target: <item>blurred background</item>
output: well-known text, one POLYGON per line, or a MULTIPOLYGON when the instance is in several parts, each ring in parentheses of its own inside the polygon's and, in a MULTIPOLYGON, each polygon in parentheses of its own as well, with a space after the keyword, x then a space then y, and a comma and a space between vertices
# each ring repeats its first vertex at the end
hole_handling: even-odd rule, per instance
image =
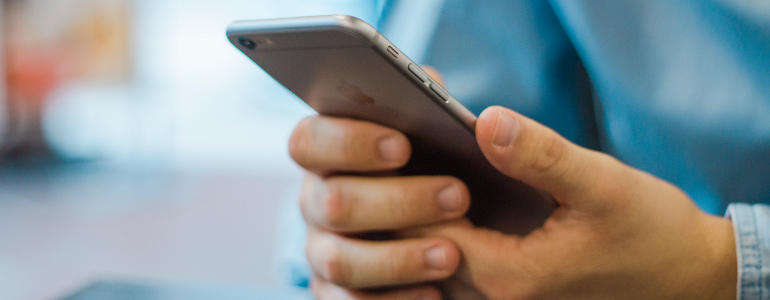
POLYGON ((0 299, 35 299, 59 297, 97 280, 264 286, 288 285, 290 275, 282 262, 292 258, 283 249, 299 242, 283 235, 293 223, 290 207, 294 205, 300 172, 291 162, 285 149, 291 127, 312 111, 277 84, 227 42, 224 29, 232 20, 337 13, 351 14, 372 22, 378 8, 377 1, 339 0, 223 0, 215 1, 181 0, 0 0, 0 299))

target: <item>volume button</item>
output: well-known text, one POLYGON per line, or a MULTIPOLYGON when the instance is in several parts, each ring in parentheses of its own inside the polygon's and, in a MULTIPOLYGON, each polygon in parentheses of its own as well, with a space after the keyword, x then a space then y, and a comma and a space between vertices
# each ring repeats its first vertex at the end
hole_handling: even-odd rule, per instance
POLYGON ((449 99, 450 97, 448 92, 442 87, 437 83, 431 83, 429 86, 431 90, 441 98, 445 103, 449 103, 449 99))
POLYGON ((427 74, 418 66, 412 63, 411 62, 408 66, 409 71, 414 75, 420 79, 423 83, 429 83, 430 81, 427 74))

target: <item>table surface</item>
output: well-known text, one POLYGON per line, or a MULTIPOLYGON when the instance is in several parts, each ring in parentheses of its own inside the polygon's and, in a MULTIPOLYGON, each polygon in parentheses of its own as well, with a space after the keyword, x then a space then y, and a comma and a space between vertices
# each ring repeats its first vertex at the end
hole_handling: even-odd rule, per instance
POLYGON ((9 168, 0 170, 0 299, 47 299, 59 297, 104 278, 133 278, 145 283, 161 282, 182 283, 186 286, 221 284, 253 287, 280 286, 286 283, 278 257, 279 223, 287 202, 294 202, 299 173, 290 171, 285 174, 266 174, 259 170, 246 171, 210 170, 181 171, 115 168, 88 163, 27 169, 9 168))
POLYGON ((309 291, 290 288, 261 288, 238 286, 210 285, 194 285, 146 283, 126 281, 99 281, 84 287, 61 299, 68 300, 196 300, 241 300, 267 299, 298 300, 309 300, 313 298, 309 291))

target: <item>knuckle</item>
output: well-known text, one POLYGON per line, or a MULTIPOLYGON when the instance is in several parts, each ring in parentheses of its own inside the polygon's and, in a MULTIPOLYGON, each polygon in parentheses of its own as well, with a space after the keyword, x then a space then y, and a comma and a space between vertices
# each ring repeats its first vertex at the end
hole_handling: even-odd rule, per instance
POLYGON ((312 293, 317 297, 321 297, 322 295, 321 296, 322 286, 321 288, 322 283, 319 282, 318 278, 314 278, 310 280, 309 287, 312 293))
POLYGON ((337 285, 344 286, 348 285, 350 281, 350 270, 345 262, 342 250, 340 246, 334 243, 328 243, 326 246, 325 253, 322 264, 322 272, 327 280, 337 285))
MULTIPOLYGON (((387 259, 382 261, 383 264, 382 269, 383 274, 387 277, 389 281, 394 282, 400 282, 408 278, 410 273, 410 266, 415 262, 409 262, 403 259, 387 259)), ((399 257, 402 253, 394 252, 396 253, 390 253, 387 257, 399 257)))
POLYGON ((303 180, 301 189, 297 200, 300 211, 303 218, 306 222, 313 220, 312 215, 312 202, 315 192, 314 182, 319 179, 313 178, 313 175, 308 172, 303 180))
POLYGON ((424 276, 427 271, 427 265, 423 260, 425 250, 419 247, 413 247, 395 247, 388 250, 384 255, 391 259, 382 259, 379 267, 383 276, 390 282, 403 282, 412 281, 416 278, 424 276))
POLYGON ((415 189, 415 187, 409 184, 404 184, 396 187, 390 191, 389 199, 394 204, 389 206, 391 210, 392 216, 396 219, 403 219, 412 216, 417 206, 419 206, 419 202, 411 200, 418 200, 420 194, 415 189))
POLYGON ((566 159, 567 147, 568 146, 565 140, 554 133, 549 135, 543 140, 534 154, 528 165, 530 170, 540 173, 550 173, 562 166, 565 159, 566 159))
POLYGON ((355 162, 359 156, 359 153, 361 150, 357 143, 359 139, 355 137, 355 130, 349 126, 340 126, 340 144, 338 145, 338 149, 340 157, 344 162, 355 162))
POLYGON ((316 266, 318 249, 319 249, 317 241, 317 236, 313 231, 309 230, 305 238, 305 257, 309 263, 311 268, 315 270, 317 268, 313 267, 316 266))
POLYGON ((320 205, 322 224, 330 228, 341 228, 348 224, 350 214, 350 210, 344 197, 343 197, 339 187, 335 184, 329 182, 326 189, 327 191, 320 196, 320 205))

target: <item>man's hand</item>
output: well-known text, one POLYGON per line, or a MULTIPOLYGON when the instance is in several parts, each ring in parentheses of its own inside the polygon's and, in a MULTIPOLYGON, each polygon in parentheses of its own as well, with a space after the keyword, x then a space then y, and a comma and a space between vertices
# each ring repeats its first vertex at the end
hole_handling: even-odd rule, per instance
POLYGON ((508 109, 493 107, 482 113, 476 125, 477 142, 488 160, 501 172, 552 195, 560 205, 543 227, 525 236, 516 236, 474 226, 463 217, 471 200, 465 184, 454 178, 438 176, 403 177, 379 176, 404 165, 410 156, 409 142, 400 132, 367 122, 324 117, 312 117, 301 122, 292 135, 290 149, 293 158, 309 172, 304 184, 300 202, 308 227, 307 256, 315 275, 311 285, 318 299, 440 299, 439 285, 448 298, 460 299, 483 298, 497 299, 568 298, 657 298, 698 299, 735 297, 737 271, 732 227, 729 221, 703 214, 683 192, 670 184, 627 166, 607 155, 576 146, 549 129, 508 109), (374 240, 371 233, 388 233, 374 240))
POLYGON ((437 287, 423 283, 444 279, 452 275, 458 266, 460 258, 458 251, 448 239, 439 237, 421 237, 393 240, 358 239, 356 234, 411 228, 461 218, 469 207, 470 196, 464 184, 455 178, 443 176, 385 177, 340 175, 344 172, 370 172, 394 170, 404 165, 410 157, 410 144, 404 135, 394 130, 366 122, 324 117, 312 117, 302 121, 295 130, 290 141, 290 152, 295 161, 308 170, 300 198, 300 204, 308 226, 307 256, 315 275, 311 286, 320 299, 441 299, 437 287), (359 289, 410 284, 407 288, 373 291, 364 291, 359 289))
POLYGON ((476 125, 477 141, 488 160, 501 172, 553 195, 560 205, 543 227, 525 236, 512 236, 472 226, 465 222, 429 226, 415 231, 411 236, 443 236, 455 242, 464 257, 459 279, 491 299, 560 299, 564 298, 657 299, 735 299, 737 270, 732 226, 728 220, 710 216, 700 211, 684 193, 675 187, 650 175, 627 166, 607 155, 576 146, 549 129, 523 116, 505 108, 493 107, 482 113, 476 125))

